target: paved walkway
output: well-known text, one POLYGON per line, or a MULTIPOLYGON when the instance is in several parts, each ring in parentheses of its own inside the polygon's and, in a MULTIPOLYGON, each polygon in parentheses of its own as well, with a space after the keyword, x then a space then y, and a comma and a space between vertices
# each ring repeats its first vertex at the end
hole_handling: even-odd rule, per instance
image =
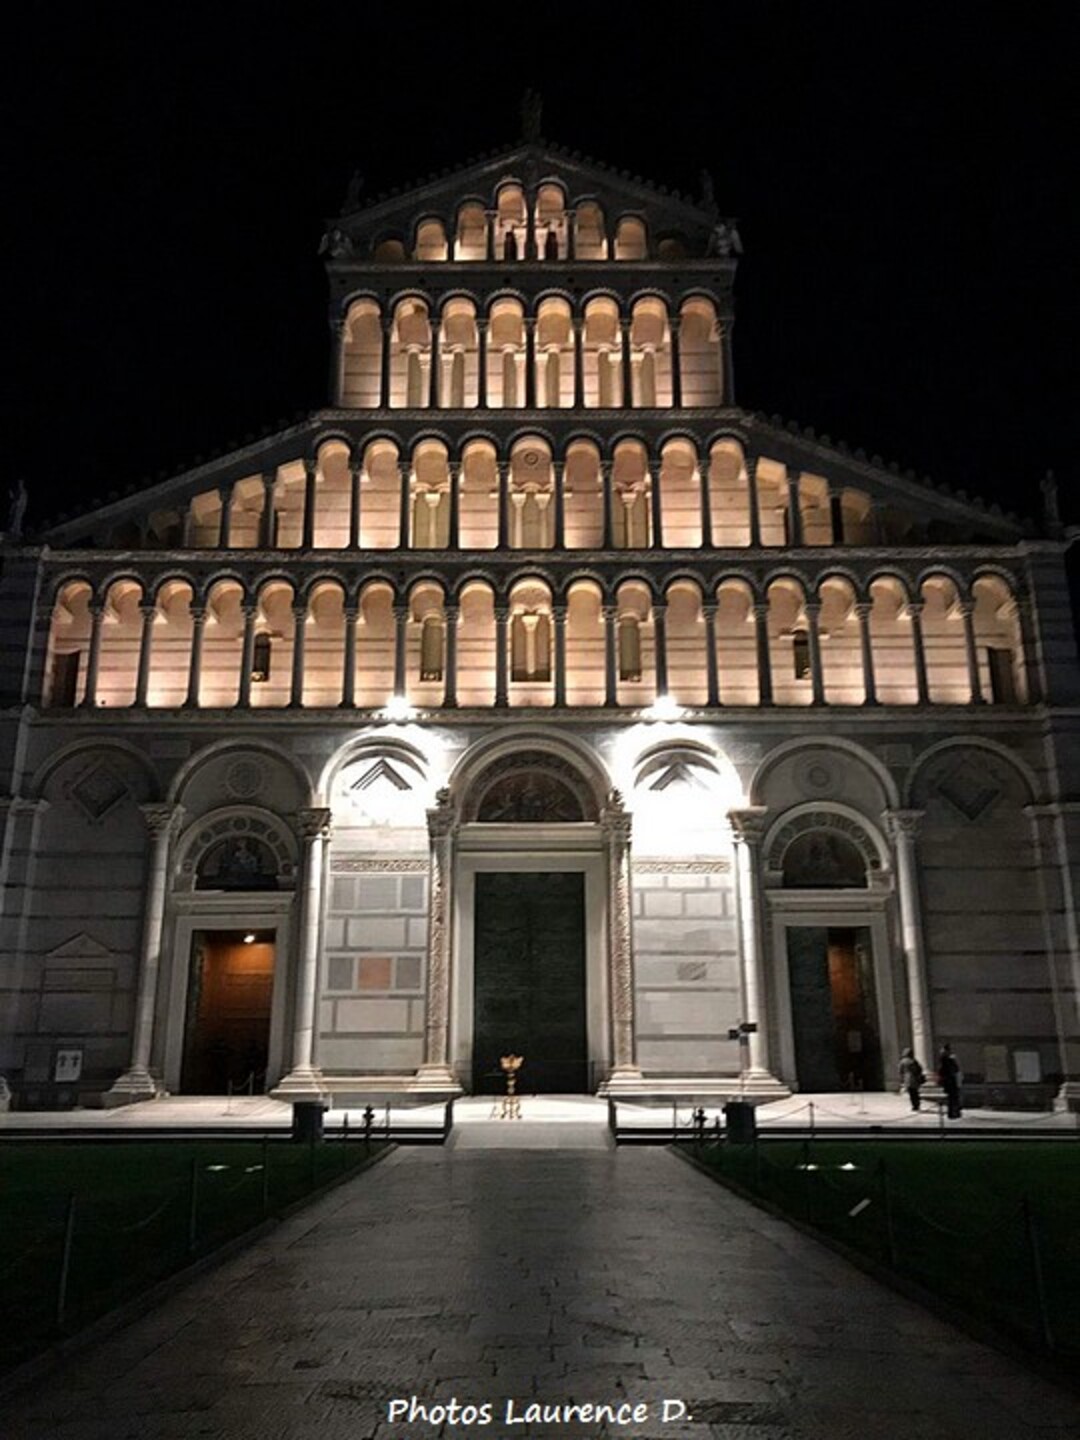
MULTIPOLYGON (((402 1150, 283 1225, 272 1235, 0 1408, 2 1440, 361 1440, 420 1436, 504 1440, 527 1431, 506 1423, 501 1402, 512 1396, 519 1411, 538 1396, 549 1401, 645 1402, 651 1417, 627 1435, 715 1440, 1019 1440, 1080 1435, 1080 1402, 892 1294, 811 1241, 738 1200, 664 1150, 402 1150), (415 1395, 424 1404, 496 1402, 490 1427, 386 1424, 388 1401, 415 1395), (663 1399, 684 1399, 693 1421, 663 1426, 657 1417, 663 1399)), ((589 1426, 543 1431, 570 1437, 597 1432, 589 1426)))

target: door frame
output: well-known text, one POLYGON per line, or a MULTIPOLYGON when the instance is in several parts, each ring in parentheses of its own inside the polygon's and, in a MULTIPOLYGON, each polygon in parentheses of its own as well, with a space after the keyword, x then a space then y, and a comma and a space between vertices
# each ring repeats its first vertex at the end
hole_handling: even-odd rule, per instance
POLYGON ((869 929, 871 938, 875 1009, 881 1046, 883 1090, 887 1093, 899 1061, 897 1015, 904 998, 898 992, 899 974, 893 959, 888 894, 866 891, 767 891, 766 899, 769 915, 768 930, 771 950, 772 1012, 776 1017, 773 1053, 778 1057, 777 1072, 791 1090, 799 1090, 792 1015, 787 940, 787 929, 792 927, 869 929))
POLYGON ((453 891, 454 901, 453 933, 455 962, 452 979, 449 1023, 451 1065, 464 1089, 471 1088, 474 1023, 476 876, 477 872, 584 873, 585 879, 585 1000, 588 1082, 594 1092, 610 1069, 610 1012, 607 969, 607 865, 599 826, 582 824, 523 825, 467 824, 458 832, 453 891))
POLYGON ((222 893, 198 892, 172 897, 171 936, 163 982, 159 989, 155 1032, 162 1076, 167 1091, 179 1094, 183 1058, 188 991, 194 935, 199 930, 250 930, 271 932, 275 950, 266 1081, 267 1094, 286 1070, 286 1025, 291 1006, 288 978, 292 972, 292 892, 222 893))

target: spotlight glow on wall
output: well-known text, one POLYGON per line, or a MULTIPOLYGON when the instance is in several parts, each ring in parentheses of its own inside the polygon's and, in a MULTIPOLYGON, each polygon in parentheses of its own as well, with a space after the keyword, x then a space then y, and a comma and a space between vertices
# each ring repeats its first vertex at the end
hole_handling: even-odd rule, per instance
POLYGON ((649 720, 666 721, 674 721, 683 717, 685 711, 671 695, 667 694, 658 697, 645 711, 645 715, 649 720))
POLYGON ((417 712, 406 697, 394 695, 382 712, 383 716, 390 720, 402 722, 412 719, 417 712))

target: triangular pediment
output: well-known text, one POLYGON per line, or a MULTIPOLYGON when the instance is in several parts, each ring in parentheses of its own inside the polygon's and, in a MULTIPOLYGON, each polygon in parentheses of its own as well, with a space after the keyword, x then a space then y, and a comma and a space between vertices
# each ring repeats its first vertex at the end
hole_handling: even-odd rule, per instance
POLYGON ((58 961, 87 960, 95 961, 109 959, 113 956, 108 948, 85 932, 80 932, 47 953, 45 957, 48 962, 58 961))

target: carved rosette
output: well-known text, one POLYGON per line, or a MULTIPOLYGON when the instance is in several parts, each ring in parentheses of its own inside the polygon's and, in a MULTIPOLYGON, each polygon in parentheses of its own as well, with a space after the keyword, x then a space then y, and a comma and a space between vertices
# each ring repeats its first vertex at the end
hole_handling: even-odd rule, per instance
POLYGON ((636 1068, 634 1029, 634 993, 630 848, 633 817, 626 811, 621 794, 614 789, 609 795, 601 816, 601 827, 607 849, 609 890, 609 968, 612 1015, 612 1062, 614 1071, 636 1068))

